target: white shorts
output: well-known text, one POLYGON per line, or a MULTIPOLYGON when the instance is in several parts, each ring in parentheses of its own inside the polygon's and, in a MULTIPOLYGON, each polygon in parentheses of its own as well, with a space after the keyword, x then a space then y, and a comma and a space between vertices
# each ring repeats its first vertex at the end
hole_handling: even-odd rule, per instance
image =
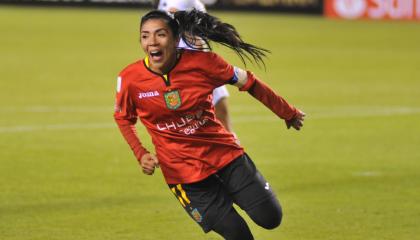
POLYGON ((213 90, 213 105, 216 105, 221 99, 229 96, 229 93, 226 87, 226 86, 223 85, 213 90))

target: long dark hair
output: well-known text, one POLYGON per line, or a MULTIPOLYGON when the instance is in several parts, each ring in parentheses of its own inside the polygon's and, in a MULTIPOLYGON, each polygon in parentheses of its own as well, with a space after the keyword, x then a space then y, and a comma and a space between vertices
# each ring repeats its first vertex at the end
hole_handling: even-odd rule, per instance
POLYGON ((192 49, 205 50, 213 50, 209 42, 214 42, 225 46, 235 51, 245 65, 246 64, 245 59, 250 61, 254 60, 257 64, 261 63, 264 65, 264 58, 269 51, 263 48, 244 42, 234 26, 230 24, 222 22, 217 18, 211 15, 194 9, 191 11, 180 11, 176 12, 172 15, 162 11, 156 10, 151 11, 142 17, 140 27, 148 20, 153 19, 163 19, 171 29, 175 37, 179 37, 183 39, 186 44, 192 49))

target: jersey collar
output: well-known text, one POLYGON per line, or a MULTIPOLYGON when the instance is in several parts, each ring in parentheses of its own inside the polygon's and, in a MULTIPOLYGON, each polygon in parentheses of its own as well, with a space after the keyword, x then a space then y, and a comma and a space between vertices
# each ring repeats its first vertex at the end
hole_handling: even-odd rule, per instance
POLYGON ((152 72, 152 73, 161 77, 165 80, 165 83, 168 87, 170 84, 169 75, 172 70, 176 67, 180 60, 182 56, 183 51, 181 50, 183 49, 179 49, 177 53, 177 57, 176 61, 174 65, 169 71, 167 74, 160 74, 150 69, 150 64, 148 56, 145 57, 143 63, 144 61, 144 65, 148 71, 152 72))

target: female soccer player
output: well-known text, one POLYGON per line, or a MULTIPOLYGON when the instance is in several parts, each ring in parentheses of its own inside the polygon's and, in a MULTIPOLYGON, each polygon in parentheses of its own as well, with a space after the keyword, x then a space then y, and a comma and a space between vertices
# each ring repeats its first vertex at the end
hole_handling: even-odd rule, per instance
POLYGON ((271 187, 257 169, 251 159, 236 142, 234 137, 215 119, 214 108, 211 102, 211 95, 214 88, 228 83, 236 86, 242 91, 246 91, 273 111, 276 115, 285 120, 287 126, 298 130, 303 126, 304 113, 290 105, 250 72, 231 65, 213 52, 196 51, 176 48, 181 37, 189 46, 195 46, 193 36, 199 36, 209 46, 209 41, 220 43, 234 50, 243 59, 253 59, 258 62, 262 60, 265 50, 243 41, 233 26, 223 22, 208 14, 193 10, 189 12, 180 11, 171 16, 161 11, 151 11, 142 17, 140 25, 141 46, 146 55, 145 58, 129 65, 119 74, 114 117, 123 135, 133 151, 145 174, 151 175, 159 164, 170 189, 190 216, 203 228, 204 232, 215 231, 226 239, 241 240, 254 239, 248 225, 233 207, 233 202, 244 210, 256 224, 267 229, 272 229, 280 225, 282 217, 281 207, 271 187), (156 156, 143 147, 135 131, 137 117, 142 121, 151 137, 155 148, 156 156))

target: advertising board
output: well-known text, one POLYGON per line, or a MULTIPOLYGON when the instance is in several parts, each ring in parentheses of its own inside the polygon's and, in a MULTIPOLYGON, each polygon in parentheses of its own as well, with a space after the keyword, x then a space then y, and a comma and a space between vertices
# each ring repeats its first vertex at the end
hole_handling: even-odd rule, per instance
MULTIPOLYGON (((323 7, 322 6, 323 0, 200 0, 210 9, 237 10, 266 11, 291 12, 296 13, 305 13, 322 15, 323 11, 323 7)), ((157 0, 0 0, 0 3, 14 4, 39 5, 53 5, 76 6, 98 6, 109 7, 107 6, 116 7, 135 7, 150 8, 157 5, 157 0)))
POLYGON ((331 18, 356 19, 377 19, 400 20, 420 20, 420 0, 325 0, 324 5, 324 15, 331 18))

